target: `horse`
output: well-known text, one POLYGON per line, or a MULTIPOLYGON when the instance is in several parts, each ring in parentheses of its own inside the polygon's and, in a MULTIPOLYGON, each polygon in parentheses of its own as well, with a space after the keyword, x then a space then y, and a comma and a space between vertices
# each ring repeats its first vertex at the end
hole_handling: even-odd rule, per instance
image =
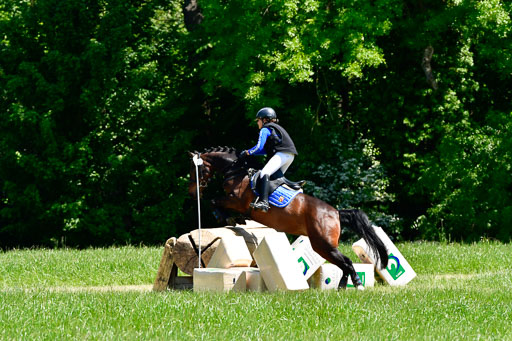
MULTIPOLYGON (((206 149, 202 152, 188 152, 191 158, 201 158, 203 162, 198 168, 199 180, 199 193, 200 197, 214 175, 219 174, 223 176, 223 189, 226 195, 212 200, 213 207, 235 211, 264 225, 288 234, 308 236, 314 251, 331 263, 336 265, 342 270, 343 274, 338 287, 344 289, 347 285, 349 275, 355 287, 360 290, 364 289, 361 281, 353 266, 352 261, 338 250, 342 227, 350 228, 366 241, 381 269, 386 268, 388 261, 388 251, 381 239, 377 236, 366 215, 362 210, 356 209, 339 210, 319 199, 300 192, 286 207, 281 208, 273 206, 266 212, 252 209, 250 205, 256 197, 250 186, 249 169, 250 163, 245 158, 239 159, 236 149, 228 147, 217 147, 206 149)), ((197 199, 197 184, 195 164, 191 159, 190 178, 188 192, 192 198, 197 199)))

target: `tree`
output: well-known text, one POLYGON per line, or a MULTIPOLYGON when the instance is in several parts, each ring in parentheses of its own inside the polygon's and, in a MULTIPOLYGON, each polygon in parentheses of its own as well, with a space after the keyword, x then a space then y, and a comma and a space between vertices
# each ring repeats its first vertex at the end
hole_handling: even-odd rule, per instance
POLYGON ((186 98, 176 86, 186 72, 186 56, 180 53, 181 36, 187 33, 179 18, 181 8, 163 1, 65 1, 40 0, 36 1, 2 1, 1 30, 4 34, 0 56, 2 91, 2 119, 0 125, 1 171, 0 241, 5 245, 53 244, 63 241, 71 245, 160 241, 176 231, 172 222, 183 218, 182 206, 185 194, 183 176, 187 161, 181 154, 193 133, 180 129, 178 123, 184 112, 186 98))

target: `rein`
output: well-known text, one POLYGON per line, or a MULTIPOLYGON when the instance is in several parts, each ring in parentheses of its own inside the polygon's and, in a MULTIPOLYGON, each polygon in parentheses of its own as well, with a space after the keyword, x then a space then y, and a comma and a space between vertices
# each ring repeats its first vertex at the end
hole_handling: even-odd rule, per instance
POLYGON ((232 170, 229 169, 239 161, 239 159, 235 159, 231 164, 223 169, 222 172, 224 175, 224 182, 231 180, 241 175, 245 175, 248 174, 248 169, 246 168, 242 165, 238 166, 239 167, 232 170))

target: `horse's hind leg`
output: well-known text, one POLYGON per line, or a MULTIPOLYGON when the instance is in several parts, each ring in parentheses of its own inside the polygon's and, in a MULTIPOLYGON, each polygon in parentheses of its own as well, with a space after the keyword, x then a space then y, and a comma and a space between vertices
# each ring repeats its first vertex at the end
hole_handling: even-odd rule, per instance
POLYGON ((340 288, 345 289, 347 285, 348 281, 349 274, 355 287, 362 290, 363 289, 362 283, 357 273, 356 273, 351 260, 346 256, 341 253, 337 248, 332 246, 326 241, 310 236, 310 239, 313 249, 324 258, 331 263, 339 267, 343 272, 342 278, 338 286, 340 288))
POLYGON ((349 274, 355 287, 362 290, 363 289, 362 283, 359 276, 355 271, 352 261, 346 256, 341 253, 336 247, 329 252, 329 258, 324 257, 330 262, 338 266, 343 272, 342 278, 339 283, 338 287, 344 289, 347 287, 348 279, 349 274))

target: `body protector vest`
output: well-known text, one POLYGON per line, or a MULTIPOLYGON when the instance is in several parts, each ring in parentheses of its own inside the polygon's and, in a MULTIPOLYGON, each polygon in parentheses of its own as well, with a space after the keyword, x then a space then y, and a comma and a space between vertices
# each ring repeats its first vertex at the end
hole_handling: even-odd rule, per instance
POLYGON ((264 147, 266 154, 270 157, 274 156, 278 152, 285 152, 293 154, 298 155, 297 151, 293 142, 291 138, 284 128, 279 125, 275 123, 267 123, 262 126, 269 128, 272 134, 268 137, 264 147))

